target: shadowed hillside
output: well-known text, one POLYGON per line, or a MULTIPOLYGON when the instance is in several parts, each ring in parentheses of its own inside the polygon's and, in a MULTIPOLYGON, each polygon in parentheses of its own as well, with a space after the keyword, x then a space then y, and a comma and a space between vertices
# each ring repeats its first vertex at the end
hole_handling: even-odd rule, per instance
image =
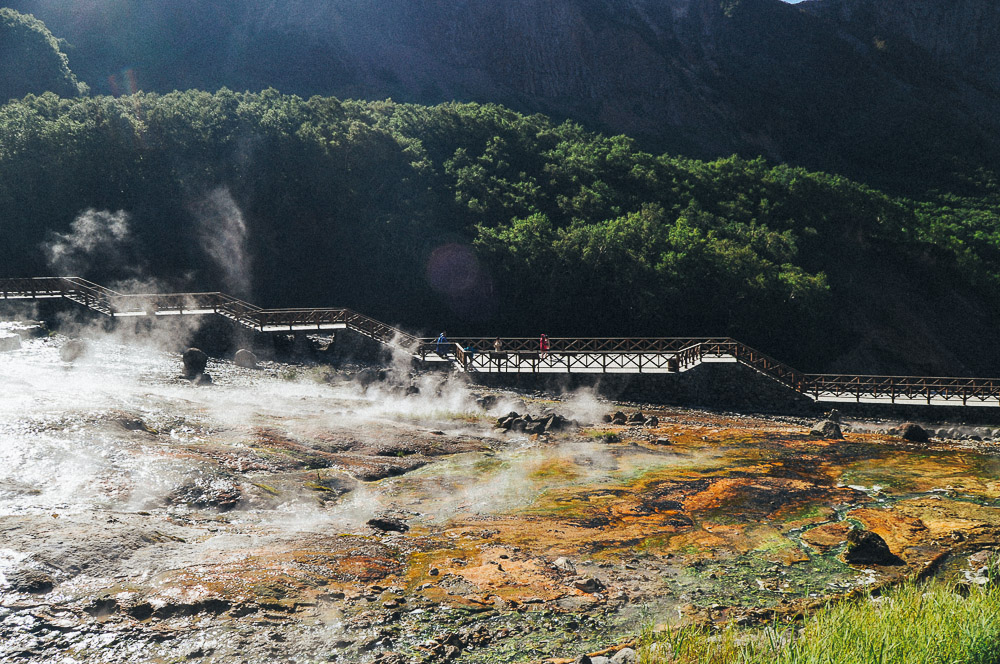
POLYGON ((62 51, 59 43, 42 22, 30 16, 5 8, 0 8, 0 103, 32 93, 39 94, 48 91, 68 97, 87 92, 87 86, 80 84, 69 68, 67 57, 62 51))
POLYGON ((736 152, 845 174, 904 193, 938 187, 975 191, 966 175, 996 162, 1000 104, 996 84, 996 11, 984 0, 963 0, 959 12, 946 0, 883 3, 872 0, 825 0, 793 6, 776 0, 514 0, 508 2, 389 0, 374 3, 357 0, 222 0, 212 3, 103 0, 85 4, 45 0, 15 0, 10 6, 35 13, 74 45, 74 68, 98 91, 119 94, 139 89, 165 92, 185 88, 255 90, 270 87, 307 97, 314 94, 435 104, 452 100, 501 103, 518 110, 575 119, 592 129, 635 136, 646 148, 710 159, 736 152))

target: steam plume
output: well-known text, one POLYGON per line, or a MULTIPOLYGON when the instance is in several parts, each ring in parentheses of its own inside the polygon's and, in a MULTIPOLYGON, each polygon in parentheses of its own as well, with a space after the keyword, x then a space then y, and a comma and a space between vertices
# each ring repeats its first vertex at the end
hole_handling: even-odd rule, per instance
POLYGON ((89 209, 78 216, 71 224, 71 230, 68 234, 52 233, 49 240, 42 246, 50 266, 60 275, 83 275, 89 266, 96 263, 117 267, 121 267, 128 262, 124 258, 131 240, 130 218, 127 212, 121 210, 114 212, 89 209))
POLYGON ((199 222, 200 239, 205 252, 220 269, 222 276, 224 290, 236 296, 244 298, 249 297, 251 288, 251 262, 247 249, 247 228, 241 211, 227 188, 218 188, 202 200, 194 209, 199 222))

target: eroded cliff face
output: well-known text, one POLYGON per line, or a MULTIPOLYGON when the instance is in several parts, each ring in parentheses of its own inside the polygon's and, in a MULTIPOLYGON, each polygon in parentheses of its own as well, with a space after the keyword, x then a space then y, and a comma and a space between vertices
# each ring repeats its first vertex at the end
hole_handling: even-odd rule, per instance
POLYGON ((319 5, 311 0, 288 3, 268 3, 248 18, 243 34, 249 41, 272 40, 281 35, 296 35, 303 55, 320 52, 341 64, 345 74, 332 83, 332 93, 345 97, 376 98, 390 96, 398 100, 436 103, 453 99, 503 103, 522 110, 573 118, 606 130, 649 136, 671 133, 713 153, 732 151, 729 140, 707 140, 686 128, 710 122, 724 127, 732 111, 712 99, 714 91, 703 78, 719 68, 710 61, 715 24, 725 16, 718 2, 698 0, 592 2, 585 0, 513 0, 501 3, 485 2, 395 1, 372 3, 343 0, 319 5))
POLYGON ((887 47, 891 47, 893 40, 904 39, 918 46, 934 56, 984 78, 993 86, 1000 86, 1000 9, 995 2, 987 0, 812 0, 801 5, 808 10, 879 38, 887 47))
POLYGON ((276 88, 285 93, 435 103, 453 100, 502 103, 524 112, 540 112, 577 121, 594 130, 632 135, 650 149, 709 159, 740 152, 868 179, 872 173, 895 176, 901 167, 919 175, 944 158, 961 158, 994 143, 1000 127, 1000 68, 997 64, 998 12, 985 0, 814 0, 793 6, 779 0, 438 0, 222 0, 209 4, 185 0, 165 5, 148 0, 133 3, 95 2, 69 8, 57 0, 8 0, 15 9, 33 12, 73 45, 73 69, 98 92, 128 92, 123 79, 145 90, 276 88))

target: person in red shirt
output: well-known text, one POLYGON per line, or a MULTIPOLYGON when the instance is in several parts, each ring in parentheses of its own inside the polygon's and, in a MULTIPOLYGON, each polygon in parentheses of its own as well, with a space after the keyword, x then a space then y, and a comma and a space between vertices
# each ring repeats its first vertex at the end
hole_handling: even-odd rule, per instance
POLYGON ((550 348, 550 342, 548 337, 544 333, 540 335, 539 348, 540 351, 539 356, 543 361, 546 357, 550 348))

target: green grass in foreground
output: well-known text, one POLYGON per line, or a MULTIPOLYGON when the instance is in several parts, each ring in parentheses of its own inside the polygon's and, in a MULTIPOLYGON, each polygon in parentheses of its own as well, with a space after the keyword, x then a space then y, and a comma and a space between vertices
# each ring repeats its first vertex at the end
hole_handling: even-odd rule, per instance
POLYGON ((733 627, 715 633, 692 626, 668 633, 647 635, 640 653, 640 664, 1000 664, 1000 588, 994 583, 990 589, 973 588, 967 597, 957 594, 951 585, 941 582, 908 584, 887 592, 883 595, 829 606, 808 617, 803 626, 777 626, 756 630, 744 630, 733 627))

